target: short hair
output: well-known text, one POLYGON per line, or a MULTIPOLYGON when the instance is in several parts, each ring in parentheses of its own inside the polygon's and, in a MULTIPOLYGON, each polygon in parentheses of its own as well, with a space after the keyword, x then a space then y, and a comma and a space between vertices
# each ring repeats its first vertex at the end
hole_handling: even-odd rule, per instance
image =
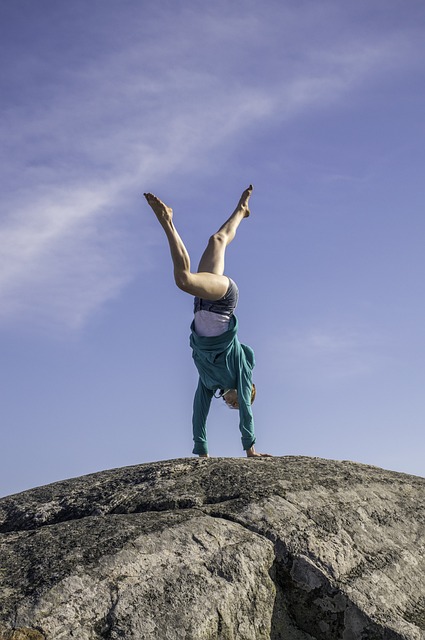
MULTIPOLYGON (((219 395, 214 397, 220 398, 221 397, 227 404, 225 396, 231 389, 223 390, 225 389, 220 389, 219 391, 219 395)), ((251 395, 251 405, 252 405, 256 397, 256 386, 253 382, 252 384, 251 395)), ((231 408, 236 408, 229 405, 227 405, 231 408)))

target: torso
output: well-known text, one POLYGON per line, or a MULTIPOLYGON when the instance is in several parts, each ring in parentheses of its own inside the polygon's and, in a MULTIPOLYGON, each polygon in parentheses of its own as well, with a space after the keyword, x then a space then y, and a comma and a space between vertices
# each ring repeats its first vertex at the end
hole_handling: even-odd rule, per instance
POLYGON ((194 325, 197 335, 211 337, 220 335, 228 330, 230 318, 230 316, 217 313, 205 310, 200 310, 195 312, 194 321, 194 325))
POLYGON ((197 335, 205 337, 212 337, 220 335, 226 332, 229 327, 229 323, 237 304, 238 298, 238 289, 236 283, 229 278, 229 286, 227 292, 220 300, 214 301, 206 300, 195 297, 194 302, 194 327, 197 335))

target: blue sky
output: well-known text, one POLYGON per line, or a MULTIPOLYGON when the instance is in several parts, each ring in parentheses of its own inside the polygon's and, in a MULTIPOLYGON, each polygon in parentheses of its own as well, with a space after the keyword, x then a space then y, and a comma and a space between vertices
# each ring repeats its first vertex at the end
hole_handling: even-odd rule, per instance
MULTIPOLYGON (((188 342, 193 300, 174 286, 168 249, 160 227, 141 196, 151 190, 173 207, 177 226, 196 265, 207 240, 233 209, 242 190, 253 182, 252 213, 228 249, 226 271, 240 285, 240 339, 254 348, 257 362, 254 378, 259 392, 254 407, 258 449, 278 455, 303 455, 352 460, 423 476, 424 466, 424 230, 425 80, 424 76, 425 6, 420 1, 235 1, 229 2, 102 0, 4 0, 0 2, 1 95, 0 323, 2 444, 0 454, 0 495, 107 468, 191 455, 191 403, 197 380, 188 342)), ((242 456, 237 416, 216 400, 209 417, 210 453, 219 456, 242 456)))

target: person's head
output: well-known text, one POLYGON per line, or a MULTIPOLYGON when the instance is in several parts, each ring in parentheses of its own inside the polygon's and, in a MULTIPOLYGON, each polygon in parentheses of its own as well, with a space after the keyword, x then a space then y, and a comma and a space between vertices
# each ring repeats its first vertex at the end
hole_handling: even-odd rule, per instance
MULTIPOLYGON (((236 389, 229 389, 224 391, 222 395, 223 399, 228 407, 234 409, 239 409, 238 395, 236 389)), ((254 401, 256 396, 256 387, 254 383, 252 384, 251 401, 252 405, 254 401)))

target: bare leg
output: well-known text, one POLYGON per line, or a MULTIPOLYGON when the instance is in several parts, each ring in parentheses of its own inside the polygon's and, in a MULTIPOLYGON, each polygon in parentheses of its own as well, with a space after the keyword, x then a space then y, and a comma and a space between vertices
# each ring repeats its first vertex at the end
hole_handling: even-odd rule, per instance
POLYGON ((190 270, 190 258, 185 246, 175 227, 172 219, 173 215, 172 209, 168 207, 158 198, 150 193, 145 193, 145 197, 148 203, 151 207, 164 230, 168 240, 174 268, 174 276, 177 286, 184 291, 194 296, 198 296, 205 299, 216 300, 222 298, 228 287, 228 280, 226 277, 210 273, 200 274, 193 274, 190 270))
MULTIPOLYGON (((174 276, 177 286, 184 291, 192 295, 211 300, 217 300, 224 296, 228 287, 228 278, 223 275, 224 266, 224 255, 226 246, 233 238, 237 228, 243 218, 249 216, 248 201, 252 188, 251 186, 243 194, 236 209, 228 220, 210 240, 208 247, 204 254, 205 258, 204 265, 206 270, 198 273, 190 273, 190 258, 185 246, 174 225, 172 208, 168 207, 158 198, 149 192, 144 194, 146 199, 164 230, 168 240, 174 268, 174 276), (221 260, 223 267, 221 273, 218 266, 221 260), (207 269, 210 265, 213 270, 207 269)), ((200 265, 204 262, 202 258, 200 265)))
POLYGON ((250 214, 248 203, 252 192, 252 184, 243 193, 234 211, 230 217, 210 239, 206 249, 200 261, 198 268, 198 273, 203 273, 207 272, 222 275, 224 274, 225 256, 225 252, 228 245, 234 239, 237 229, 243 218, 248 217, 250 214))

